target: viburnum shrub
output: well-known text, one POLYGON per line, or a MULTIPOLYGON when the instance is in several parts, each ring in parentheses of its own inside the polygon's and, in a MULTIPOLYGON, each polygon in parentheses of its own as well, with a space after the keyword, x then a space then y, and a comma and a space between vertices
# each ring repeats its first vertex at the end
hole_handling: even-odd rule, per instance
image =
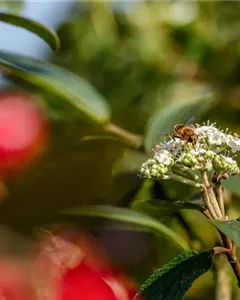
MULTIPOLYGON (((142 164, 141 173, 142 177, 155 180, 172 179, 198 188, 201 192, 204 205, 201 212, 212 221, 220 222, 224 220, 228 220, 226 213, 224 201, 222 181, 240 173, 240 169, 237 161, 240 151, 240 139, 237 134, 233 134, 228 130, 218 129, 215 123, 208 122, 202 125, 196 124, 189 127, 193 132, 195 140, 190 142, 185 136, 175 138, 171 134, 169 139, 155 146, 154 156, 142 164)), ((225 253, 240 285, 240 264, 237 257, 235 242, 226 236, 223 232, 224 230, 220 227, 220 235, 222 239, 223 245, 212 249, 212 256, 221 253, 225 253)))
MULTIPOLYGON (((164 142, 154 145, 163 130, 195 113, 201 121, 207 114, 215 117, 219 107, 223 112, 221 118, 226 121, 223 100, 226 96, 226 108, 232 102, 235 117, 238 104, 235 98, 240 88, 235 84, 239 66, 239 47, 236 43, 235 24, 225 6, 212 17, 219 4, 206 11, 206 5, 185 6, 184 1, 170 1, 158 10, 157 1, 140 1, 136 12, 131 7, 129 14, 121 13, 118 17, 104 4, 92 5, 81 13, 80 21, 64 28, 63 35, 67 37, 63 53, 59 55, 59 64, 67 64, 67 69, 45 61, 10 52, 0 50, 0 69, 12 83, 20 87, 25 80, 25 90, 31 85, 38 89, 47 112, 43 109, 38 100, 28 92, 9 90, 0 92, 0 185, 0 205, 0 222, 26 232, 32 246, 31 251, 24 250, 24 256, 12 257, 9 250, 22 250, 22 244, 13 239, 9 248, 6 243, 10 235, 0 234, 0 300, 181 300, 196 279, 211 269, 214 273, 216 300, 231 299, 231 287, 228 270, 224 267, 230 264, 240 287, 240 265, 236 250, 240 243, 240 219, 228 220, 231 216, 225 200, 224 181, 230 182, 240 174, 239 160, 240 140, 238 135, 217 127, 215 123, 195 124, 191 125, 177 124, 164 142), (110 258, 92 241, 93 231, 104 246, 109 247, 105 229, 114 230, 114 236, 110 241, 117 262, 110 258), (196 210, 202 214, 201 224, 194 227, 196 221, 188 221, 182 210, 196 210), (142 231, 140 240, 118 236, 119 229, 123 231, 142 231), (118 257, 132 269, 133 280, 123 275, 118 257), (185 250, 165 264, 177 249, 162 241, 162 236, 185 250), (83 78, 67 70, 71 68, 89 78, 108 99, 83 78), (201 225, 205 222, 215 226, 215 236, 203 231, 201 225), (137 289, 142 277, 150 273, 156 271, 137 289), (49 137, 52 139, 45 157, 33 163, 47 149, 49 137), (37 239, 45 226, 53 230, 37 239), (202 250, 208 237, 211 243, 210 250, 202 250), (70 231, 55 231, 61 226, 71 227, 70 231), (221 40, 216 35, 216 28, 221 28, 221 40), (218 262, 224 255, 228 258, 223 264, 218 262), (228 22, 234 30, 224 30, 228 22), (149 153, 155 145, 153 157, 149 158, 149 153), (200 15, 210 22, 204 25, 200 15), (76 225, 83 230, 75 234, 76 225), (2 246, 6 246, 7 253, 2 254, 2 246), (84 225, 92 235, 85 234, 84 225), (152 232, 146 239, 145 231, 152 232), (213 18, 217 23, 210 27, 213 18), (165 222, 166 213, 170 219, 165 222), (215 29, 208 32, 207 27, 215 29), (138 134, 125 129, 130 128, 138 134), (53 130, 49 133, 50 124, 53 130)), ((59 50, 60 42, 56 33, 38 22, 16 15, 0 12, 0 21, 21 27, 43 39, 54 50, 59 50)), ((73 23, 77 18, 70 18, 73 23)))

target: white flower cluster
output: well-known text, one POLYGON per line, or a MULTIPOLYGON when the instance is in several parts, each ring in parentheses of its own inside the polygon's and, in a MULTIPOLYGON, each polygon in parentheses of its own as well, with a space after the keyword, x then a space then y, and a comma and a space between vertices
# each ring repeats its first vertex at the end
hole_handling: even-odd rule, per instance
POLYGON ((228 134, 228 130, 222 131, 215 127, 215 124, 210 124, 212 125, 206 126, 206 125, 195 128, 194 131, 197 136, 200 143, 206 143, 208 147, 208 149, 212 149, 217 153, 224 151, 229 151, 233 153, 240 151, 240 140, 237 136, 237 135, 228 134))
POLYGON ((172 154, 167 150, 162 149, 164 150, 156 152, 153 158, 149 159, 144 163, 142 164, 141 171, 142 176, 146 178, 159 179, 166 179, 171 178, 167 175, 171 170, 171 168, 174 162, 174 158, 172 154))
POLYGON ((173 138, 171 137, 169 141, 165 141, 156 146, 154 157, 146 161, 141 168, 141 174, 143 178, 160 179, 165 179, 170 178, 175 166, 186 168, 191 170, 210 171, 212 170, 218 173, 226 173, 229 175, 239 174, 240 172, 237 162, 234 158, 239 151, 240 153, 240 138, 225 131, 216 128, 215 124, 205 124, 207 125, 193 127, 194 134, 196 137, 196 142, 194 143, 178 138, 173 138))

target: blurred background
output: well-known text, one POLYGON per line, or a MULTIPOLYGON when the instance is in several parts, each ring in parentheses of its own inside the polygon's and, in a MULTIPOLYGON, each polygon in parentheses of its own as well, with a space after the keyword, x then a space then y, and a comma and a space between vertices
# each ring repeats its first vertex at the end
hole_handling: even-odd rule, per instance
MULTIPOLYGON (((33 87, 14 78, 6 79, 1 83, 9 88, 20 87, 48 100, 47 112, 51 123, 51 144, 47 153, 17 181, 13 180, 8 183, 11 201, 4 202, 0 211, 0 217, 3 222, 26 232, 36 218, 45 222, 51 212, 84 204, 107 204, 130 208, 147 214, 166 225, 186 240, 191 247, 199 251, 211 248, 218 240, 216 232, 198 211, 172 209, 166 202, 176 200, 189 201, 197 195, 195 189, 170 181, 152 182, 144 181, 138 177, 140 164, 149 157, 154 146, 161 138, 160 133, 170 131, 174 124, 184 122, 194 114, 198 123, 209 120, 240 134, 240 3, 232 1, 116 1, 112 2, 98 1, 2 1, 0 7, 4 10, 16 12, 41 22, 57 31, 61 41, 61 49, 56 53, 35 36, 21 29, 0 23, 1 49, 8 50, 49 61, 81 76, 94 86, 106 99, 112 111, 111 122, 130 132, 144 137, 144 150, 127 149, 115 141, 108 143, 104 140, 89 140, 87 146, 81 144, 81 138, 104 135, 100 128, 83 119, 78 119, 71 111, 60 109, 55 95, 33 87), (139 200, 161 199, 164 204, 159 211, 138 205, 139 200), (49 168, 49 160, 55 164, 49 168)), ((142 283, 152 271, 166 263, 182 251, 170 239, 138 230, 138 226, 130 226, 122 222, 100 218, 81 217, 81 221, 74 219, 78 227, 94 236, 112 262, 138 283, 142 283)), ((185 299, 214 299, 214 281, 212 272, 208 272, 196 281, 185 299)), ((228 202, 228 216, 235 219, 240 213, 240 187, 238 178, 233 178, 226 183, 226 198, 228 202)), ((239 299, 240 295, 233 279, 233 299, 239 299)))

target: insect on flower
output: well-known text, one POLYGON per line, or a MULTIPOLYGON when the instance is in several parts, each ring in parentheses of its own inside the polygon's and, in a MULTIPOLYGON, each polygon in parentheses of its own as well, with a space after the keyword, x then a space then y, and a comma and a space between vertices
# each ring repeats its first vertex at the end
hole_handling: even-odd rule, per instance
POLYGON ((161 133, 161 135, 168 135, 172 137, 173 138, 177 138, 187 142, 187 143, 191 143, 194 145, 196 144, 197 138, 197 134, 196 136, 194 129, 195 129, 194 122, 195 124, 195 119, 194 117, 190 117, 187 121, 186 124, 176 124, 174 127, 174 131, 169 133, 161 133))
POLYGON ((176 124, 174 127, 174 132, 170 134, 173 138, 178 138, 187 142, 187 143, 191 143, 194 145, 195 145, 197 140, 197 136, 195 133, 194 128, 195 128, 193 124, 195 123, 195 119, 194 117, 190 117, 186 123, 187 124, 176 124))

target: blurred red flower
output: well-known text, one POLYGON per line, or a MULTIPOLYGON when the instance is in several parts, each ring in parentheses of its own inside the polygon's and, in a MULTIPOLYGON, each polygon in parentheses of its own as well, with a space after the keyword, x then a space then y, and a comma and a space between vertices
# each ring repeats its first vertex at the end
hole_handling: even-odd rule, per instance
POLYGON ((48 125, 46 119, 42 110, 41 110, 32 96, 21 92, 13 91, 2 91, 0 94, 0 168, 1 176, 5 176, 13 173, 28 166, 32 161, 42 150, 46 144, 48 133, 48 125))
MULTIPOLYGON (((73 243, 66 240, 60 236, 54 235, 47 239, 38 256, 38 263, 40 268, 47 269, 49 274, 54 277, 58 285, 59 293, 59 300, 77 300, 81 299, 88 300, 128 300, 132 299, 136 292, 136 286, 129 279, 125 277, 108 263, 101 252, 97 250, 93 244, 82 235, 78 235, 77 240, 73 243)), ((66 233, 64 235, 66 238, 66 233)))
MULTIPOLYGON (((47 235, 45 240, 39 243, 39 247, 34 259, 30 258, 23 261, 0 257, 0 300, 122 300, 131 300, 136 292, 136 286, 110 264, 103 253, 89 237, 72 230, 65 230, 57 233, 47 235)), ((48 123, 43 112, 31 96, 23 93, 10 91, 8 92, 0 92, 0 179, 2 180, 19 172, 29 165, 41 152, 46 145, 48 138, 48 123)))
POLYGON ((129 299, 125 297, 120 299, 117 294, 116 296, 110 284, 108 284, 100 274, 91 268, 84 262, 81 262, 75 269, 69 270, 66 273, 63 277, 61 284, 61 300, 77 300, 81 299, 90 300, 116 300, 121 299, 121 300, 129 299))
POLYGON ((24 265, 18 262, 9 260, 5 260, 5 261, 0 263, 0 300, 34 300, 33 295, 34 290, 31 285, 27 277, 26 271, 27 271, 26 265, 24 265))

